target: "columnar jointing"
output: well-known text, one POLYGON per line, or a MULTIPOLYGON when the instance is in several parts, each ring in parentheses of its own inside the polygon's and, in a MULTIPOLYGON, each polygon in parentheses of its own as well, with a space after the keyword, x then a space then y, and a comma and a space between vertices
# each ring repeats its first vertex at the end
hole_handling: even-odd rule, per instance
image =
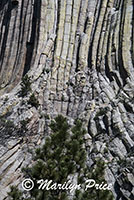
POLYGON ((5 86, 7 91, 11 90, 21 79, 22 75, 23 75, 30 69, 33 64, 37 51, 39 44, 39 37, 40 29, 41 23, 40 25, 41 15, 40 17, 41 9, 41 1, 33 1, 29 0, 27 1, 4 1, 1 3, 0 16, 1 21, 0 25, 1 33, 0 35, 1 39, 0 66, 1 71, 0 75, 0 79, 1 87, 4 91, 5 86))

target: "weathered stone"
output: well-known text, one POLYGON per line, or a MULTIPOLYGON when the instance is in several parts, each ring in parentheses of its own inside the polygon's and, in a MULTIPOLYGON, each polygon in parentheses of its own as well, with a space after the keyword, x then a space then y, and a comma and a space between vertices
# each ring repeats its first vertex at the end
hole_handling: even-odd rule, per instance
POLYGON ((112 151, 113 152, 118 155, 121 159, 125 157, 127 155, 127 151, 126 151, 125 147, 121 141, 121 140, 118 139, 120 138, 115 138, 112 142, 111 147, 113 148, 111 149, 112 151))

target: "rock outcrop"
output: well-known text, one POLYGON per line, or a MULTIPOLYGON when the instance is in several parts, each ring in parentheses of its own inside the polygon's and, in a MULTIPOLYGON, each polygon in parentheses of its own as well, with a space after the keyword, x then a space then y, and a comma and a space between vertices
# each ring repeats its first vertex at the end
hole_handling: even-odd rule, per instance
POLYGON ((31 162, 31 156, 29 149, 33 149, 42 143, 42 138, 49 133, 48 125, 51 119, 60 113, 68 117, 70 124, 77 118, 81 119, 87 128, 86 143, 88 150, 90 165, 94 162, 96 157, 100 157, 107 163, 106 176, 106 180, 113 184, 113 192, 116 200, 134 200, 134 89, 134 4, 133 0, 28 0, 1 0, 0 5, 0 111, 1 115, 0 132, 0 154, 1 158, 0 167, 0 189, 1 193, 0 198, 2 200, 6 197, 9 187, 13 184, 19 184, 22 177, 21 168, 31 162), (21 79, 27 73, 31 81, 31 91, 23 98, 19 95, 21 79), (36 108, 28 103, 29 97, 33 92, 39 102, 39 107, 36 108))

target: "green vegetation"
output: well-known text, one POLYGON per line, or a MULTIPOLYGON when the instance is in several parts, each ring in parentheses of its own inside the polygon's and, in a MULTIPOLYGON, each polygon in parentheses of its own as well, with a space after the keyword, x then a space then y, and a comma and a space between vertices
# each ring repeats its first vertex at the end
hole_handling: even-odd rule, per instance
POLYGON ((4 104, 5 103, 9 100, 9 97, 7 95, 4 100, 4 104))
POLYGON ((22 135, 23 132, 23 134, 27 132, 28 131, 27 126, 28 122, 29 124, 29 119, 24 120, 20 121, 20 127, 19 131, 20 131, 22 135))
POLYGON ((21 89, 19 95, 19 96, 23 97, 27 95, 29 91, 30 93, 31 89, 31 82, 30 77, 28 77, 27 73, 22 79, 21 85, 21 89))
POLYGON ((37 109, 39 105, 39 103, 38 99, 35 97, 34 92, 30 97, 28 101, 28 105, 29 104, 33 106, 37 109))
MULTIPOLYGON (((105 166, 104 162, 98 160, 92 168, 88 168, 86 163, 87 155, 84 143, 84 136, 86 132, 82 127, 82 123, 77 119, 73 128, 70 127, 67 121, 67 119, 60 115, 59 115, 51 122, 50 127, 52 131, 51 135, 45 139, 45 144, 41 147, 36 150, 36 154, 34 159, 35 163, 32 167, 23 169, 23 172, 34 181, 35 186, 30 192, 31 199, 40 200, 68 200, 68 192, 65 190, 38 190, 37 180, 51 180, 55 183, 59 183, 63 184, 69 180, 69 175, 78 175, 78 181, 77 179, 78 184, 81 184, 83 188, 86 180, 91 178, 101 183, 104 179, 104 172, 105 166)), ((95 188, 91 188, 89 191, 77 190, 74 195, 73 200, 112 200, 113 198, 111 192, 102 190, 96 190, 95 188)), ((13 190, 16 191, 16 197, 14 193, 9 193, 9 196, 14 200, 19 196, 19 200, 23 199, 22 195, 20 196, 19 190, 13 190)))
MULTIPOLYGON (((91 188, 86 191, 82 193, 81 191, 76 191, 76 195, 74 199, 72 200, 112 200, 114 199, 113 196, 112 192, 108 190, 101 190, 97 189, 94 187, 91 188)), ((101 185, 101 183, 106 183, 105 178, 104 180, 105 164, 103 160, 99 159, 95 162, 97 163, 92 167, 90 169, 86 168, 85 171, 84 178, 85 176, 86 180, 91 179, 95 180, 97 184, 101 185)))
POLYGON ((16 188, 18 187, 12 186, 11 187, 11 191, 7 194, 11 197, 12 197, 13 200, 20 200, 22 196, 22 192, 21 192, 16 188))
POLYGON ((107 111, 106 108, 100 108, 100 109, 96 114, 95 118, 93 119, 97 120, 99 116, 101 116, 105 115, 107 111))
POLYGON ((45 114, 45 118, 49 120, 50 118, 51 117, 47 114, 45 114))
POLYGON ((7 135, 11 135, 16 129, 16 127, 14 125, 13 121, 12 121, 8 119, 6 119, 6 116, 2 115, 4 116, 0 116, 0 127, 2 130, 3 135, 6 134, 7 135))
POLYGON ((0 124, 1 138, 9 138, 10 136, 14 136, 15 134, 16 138, 18 135, 18 137, 20 136, 24 136, 27 131, 28 131, 27 126, 28 122, 29 124, 29 119, 24 120, 20 121, 20 125, 18 126, 15 125, 13 120, 9 119, 8 118, 8 113, 5 115, 0 115, 0 124))
POLYGON ((47 74, 51 71, 47 68, 46 71, 47 74))
POLYGON ((64 101, 65 100, 64 95, 62 95, 61 100, 62 101, 64 101))

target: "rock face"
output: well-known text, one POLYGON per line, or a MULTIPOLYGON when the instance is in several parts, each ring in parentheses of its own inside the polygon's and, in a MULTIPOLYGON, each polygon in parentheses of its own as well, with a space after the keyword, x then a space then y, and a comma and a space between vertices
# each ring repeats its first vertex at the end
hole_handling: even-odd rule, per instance
POLYGON ((60 113, 68 117, 70 123, 76 118, 81 119, 87 128, 86 143, 89 150, 89 163, 93 163, 98 156, 107 162, 106 176, 106 180, 113 184, 113 192, 116 200, 130 200, 134 199, 134 92, 134 5, 133 0, 36 0, 1 0, 0 4, 0 110, 1 116, 6 118, 0 125, 0 154, 1 158, 0 167, 0 182, 1 200, 5 198, 11 184, 19 184, 22 177, 20 172, 22 167, 29 163, 31 159, 31 155, 27 150, 41 144, 45 128, 45 134, 49 133, 48 125, 50 120, 60 113), (18 95, 21 87, 20 82, 22 78, 26 73, 31 79, 31 90, 29 94, 23 98, 18 95), (34 93, 38 100, 40 105, 37 109, 28 103, 30 93, 34 93), (9 125, 12 120, 16 129, 9 125), (28 121, 24 131, 24 121, 28 121))

